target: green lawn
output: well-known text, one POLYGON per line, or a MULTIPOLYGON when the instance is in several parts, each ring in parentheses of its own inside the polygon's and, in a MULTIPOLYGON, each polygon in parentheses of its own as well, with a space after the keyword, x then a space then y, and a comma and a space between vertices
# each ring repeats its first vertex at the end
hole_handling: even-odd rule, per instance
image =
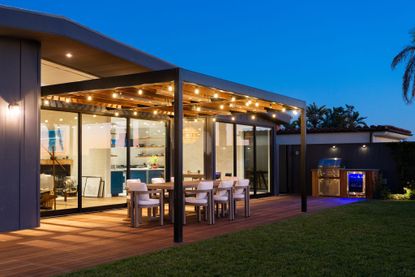
POLYGON ((281 222, 196 243, 168 249, 151 254, 135 257, 104 265, 92 269, 69 274, 69 276, 214 276, 304 276, 415 276, 415 201, 368 201, 340 207, 312 215, 304 215, 281 222))

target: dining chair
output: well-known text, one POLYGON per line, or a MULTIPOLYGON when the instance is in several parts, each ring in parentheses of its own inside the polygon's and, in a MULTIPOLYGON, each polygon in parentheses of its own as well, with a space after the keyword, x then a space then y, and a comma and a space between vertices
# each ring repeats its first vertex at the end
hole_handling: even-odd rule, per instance
POLYGON ((136 180, 127 180, 129 191, 131 194, 131 198, 132 202, 131 204, 133 207, 131 215, 132 222, 134 227, 138 227, 138 225, 142 223, 142 208, 159 208, 160 212, 160 225, 163 225, 164 223, 163 195, 161 190, 148 190, 147 185, 143 183, 136 180), (156 193, 160 195, 159 199, 154 199, 149 196, 156 194, 156 193))
POLYGON ((239 201, 244 201, 244 207, 245 217, 249 217, 250 215, 250 204, 249 183, 249 179, 241 179, 235 182, 235 184, 233 194, 233 203, 234 207, 233 207, 235 215, 236 217, 237 211, 236 202, 239 201))
MULTIPOLYGON (((158 177, 154 178, 152 178, 151 181, 152 184, 159 184, 164 183, 166 182, 164 178, 158 177)), ((163 196, 164 198, 164 204, 168 203, 169 207, 170 210, 170 206, 169 202, 170 203, 169 199, 170 199, 168 191, 166 195, 165 191, 163 196)), ((153 210, 153 214, 155 214, 154 212, 154 208, 153 210)), ((149 211, 150 213, 150 210, 149 211)))
POLYGON ((224 216, 225 209, 229 217, 229 221, 234 219, 234 215, 233 208, 234 207, 232 198, 233 194, 232 189, 233 189, 234 181, 232 180, 222 180, 216 189, 216 193, 213 197, 216 208, 216 212, 218 217, 219 215, 219 204, 221 207, 222 216, 224 216))
POLYGON ((184 215, 183 213, 184 219, 183 219, 185 225, 186 223, 186 214, 185 209, 186 205, 190 205, 195 207, 197 213, 197 217, 199 222, 201 221, 201 209, 203 206, 205 213, 205 219, 209 218, 209 224, 214 224, 213 205, 213 181, 202 181, 198 183, 197 190, 185 191, 185 195, 193 195, 195 196, 185 197, 184 206, 184 215))
POLYGON ((131 181, 137 181, 141 183, 141 180, 139 179, 127 179, 125 188, 127 192, 126 200, 127 204, 127 217, 130 218, 131 218, 131 210, 134 208, 131 205, 131 194, 129 192, 129 183, 131 183, 131 181))

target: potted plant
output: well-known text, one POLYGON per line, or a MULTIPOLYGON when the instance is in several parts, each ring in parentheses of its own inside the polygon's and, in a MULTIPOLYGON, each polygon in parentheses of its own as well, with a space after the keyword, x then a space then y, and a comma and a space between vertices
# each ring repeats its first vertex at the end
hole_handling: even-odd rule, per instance
POLYGON ((158 160, 159 162, 159 158, 156 156, 154 155, 153 154, 149 160, 149 162, 152 168, 154 169, 159 167, 158 160))

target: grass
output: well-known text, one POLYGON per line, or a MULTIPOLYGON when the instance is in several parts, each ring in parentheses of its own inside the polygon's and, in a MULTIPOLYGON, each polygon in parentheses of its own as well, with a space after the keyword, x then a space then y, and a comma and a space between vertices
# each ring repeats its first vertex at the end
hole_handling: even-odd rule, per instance
POLYGON ((238 276, 384 276, 415 276, 415 201, 368 201, 327 210, 317 214, 300 216, 289 220, 215 238, 200 242, 172 248, 99 266, 95 268, 69 274, 66 276, 238 276))

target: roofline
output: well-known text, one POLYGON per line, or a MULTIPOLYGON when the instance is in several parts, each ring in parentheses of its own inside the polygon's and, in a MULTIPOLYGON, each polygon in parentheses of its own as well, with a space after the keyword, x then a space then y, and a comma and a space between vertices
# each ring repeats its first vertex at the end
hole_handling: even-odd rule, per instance
POLYGON ((192 82, 196 83, 200 85, 211 87, 237 93, 242 93, 246 95, 258 98, 264 100, 274 102, 282 103, 289 106, 304 109, 306 108, 306 103, 305 101, 283 95, 260 89, 230 81, 219 78, 196 72, 184 69, 180 69, 181 71, 182 79, 185 81, 192 82))
POLYGON ((12 7, 0 5, 0 27, 5 28, 22 30, 37 33, 41 33, 63 37, 70 39, 91 47, 98 49, 130 62, 147 68, 151 70, 159 70, 177 67, 176 66, 163 60, 127 45, 86 27, 63 16, 59 16, 12 7))
MULTIPOLYGON (((387 132, 399 134, 404 135, 409 137, 412 136, 412 131, 404 129, 389 125, 373 125, 368 127, 346 128, 313 128, 307 129, 307 134, 318 134, 341 133, 361 133, 387 132)), ((300 129, 288 129, 286 130, 279 130, 278 133, 280 135, 296 135, 300 133, 300 129)))
POLYGON ((306 103, 304 101, 278 94, 244 85, 218 78, 195 72, 180 68, 175 68, 166 70, 138 73, 90 80, 61 84, 46 86, 42 87, 41 96, 56 95, 67 93, 103 89, 132 86, 137 85, 173 81, 178 78, 185 82, 194 83, 203 86, 210 87, 261 99, 267 101, 279 103, 292 107, 296 107, 302 109, 306 107, 306 103))

